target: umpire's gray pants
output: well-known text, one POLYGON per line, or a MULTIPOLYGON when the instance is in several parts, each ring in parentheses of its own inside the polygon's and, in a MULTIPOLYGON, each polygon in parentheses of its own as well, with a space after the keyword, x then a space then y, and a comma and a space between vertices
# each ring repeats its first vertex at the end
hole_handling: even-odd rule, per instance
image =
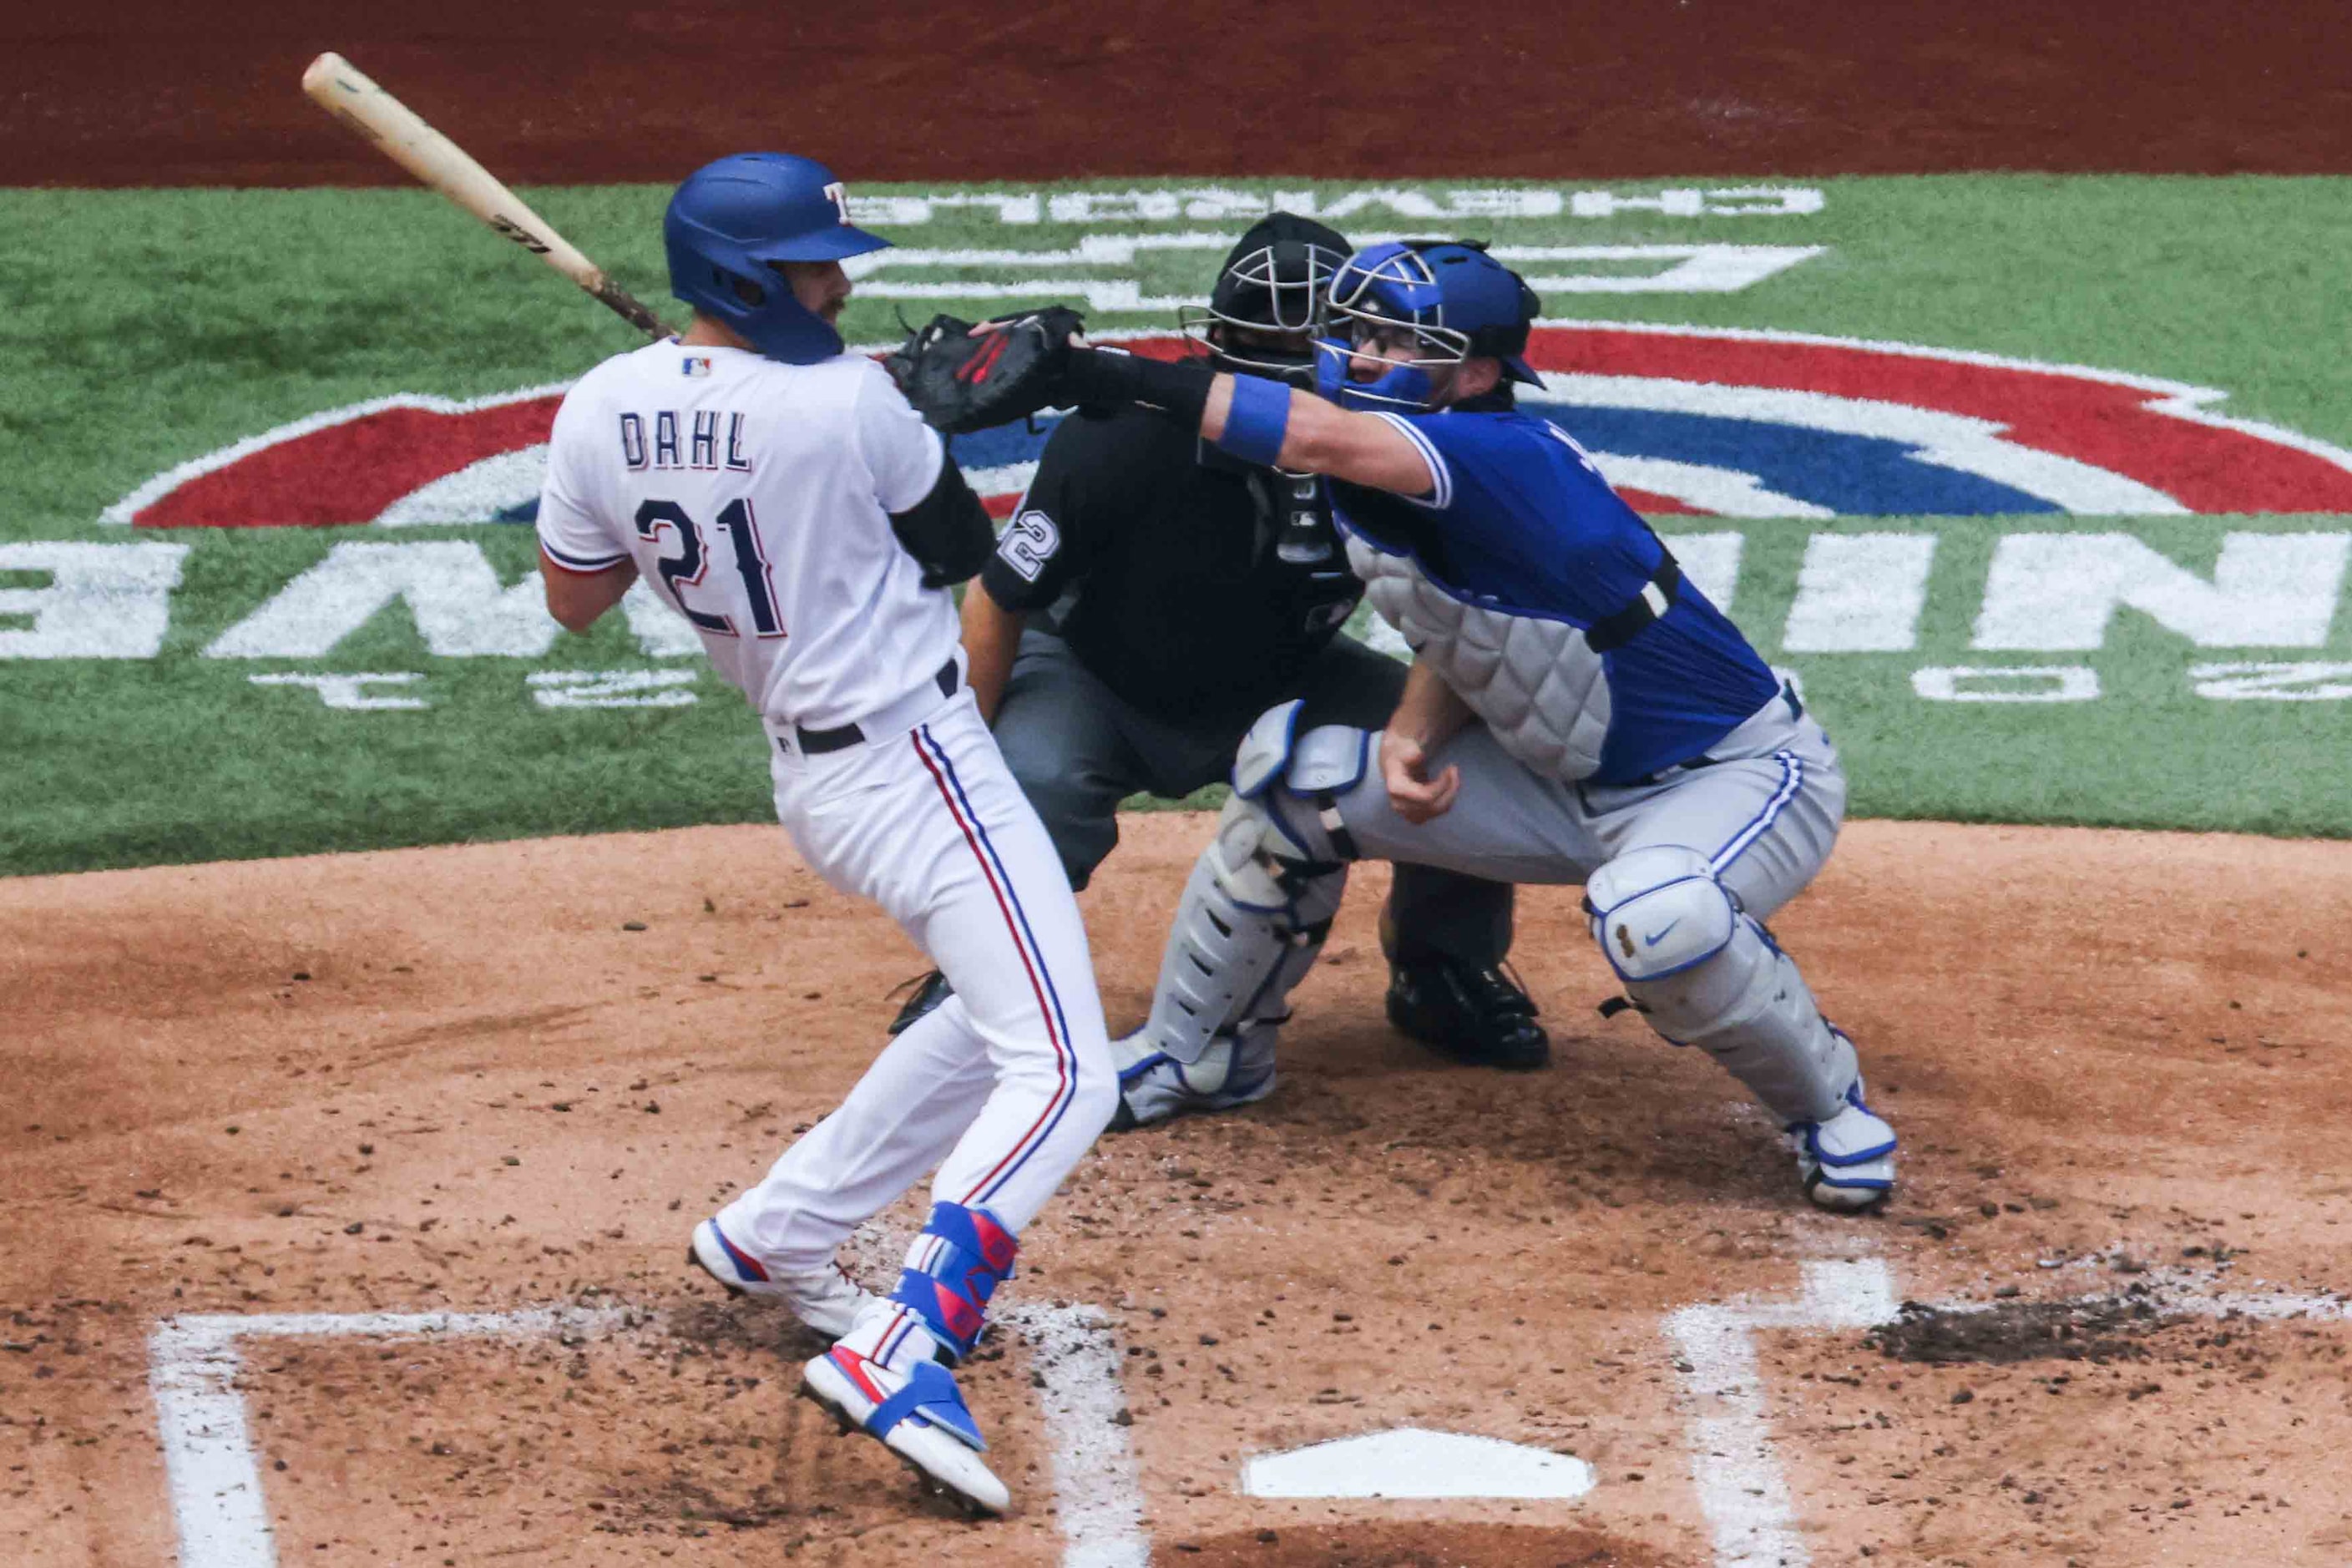
MULTIPOLYGON (((1176 799, 1228 778, 1238 742, 1259 711, 1205 716, 1182 724, 1161 719, 1124 700, 1082 665, 1066 641, 1045 631, 1024 631, 993 726, 998 747, 1051 837, 1074 888, 1083 889, 1118 841, 1117 805, 1138 792, 1176 799)), ((1478 966, 1493 965, 1509 950, 1514 891, 1506 879, 1412 862, 1399 866, 1382 922, 1382 947, 1400 963, 1444 958, 1478 966)), ((1295 690, 1271 700, 1305 700, 1301 728, 1337 722, 1380 732, 1402 690, 1406 667, 1344 637, 1335 638, 1305 673, 1295 690)))

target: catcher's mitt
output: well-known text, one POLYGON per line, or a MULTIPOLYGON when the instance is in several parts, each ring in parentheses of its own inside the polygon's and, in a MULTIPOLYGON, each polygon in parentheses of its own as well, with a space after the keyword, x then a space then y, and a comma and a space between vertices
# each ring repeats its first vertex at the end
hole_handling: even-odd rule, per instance
POLYGON ((1063 384, 1072 337, 1084 328, 1078 311, 1059 306, 992 319, 1005 323, 998 331, 971 336, 972 323, 942 313, 909 334, 904 344, 882 361, 912 406, 936 429, 955 435, 1009 423, 1066 400, 1063 384))

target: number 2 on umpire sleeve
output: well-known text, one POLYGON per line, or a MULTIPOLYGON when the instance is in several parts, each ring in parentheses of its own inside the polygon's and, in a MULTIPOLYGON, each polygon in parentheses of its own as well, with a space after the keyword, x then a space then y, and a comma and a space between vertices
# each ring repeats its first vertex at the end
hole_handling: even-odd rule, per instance
POLYGON ((997 550, 1006 563, 1026 582, 1035 583, 1059 544, 1058 529, 1044 511, 1032 509, 1020 511, 1008 526, 997 550))
MULTIPOLYGON (((666 525, 677 533, 681 553, 660 557, 657 569, 675 605, 692 625, 720 636, 740 636, 730 616, 698 610, 688 602, 687 590, 703 584, 710 563, 700 528, 677 502, 649 499, 639 506, 633 521, 640 538, 654 542, 666 525)), ((749 500, 739 497, 719 512, 717 524, 728 536, 756 637, 772 637, 783 636, 768 565, 761 551, 749 500)))

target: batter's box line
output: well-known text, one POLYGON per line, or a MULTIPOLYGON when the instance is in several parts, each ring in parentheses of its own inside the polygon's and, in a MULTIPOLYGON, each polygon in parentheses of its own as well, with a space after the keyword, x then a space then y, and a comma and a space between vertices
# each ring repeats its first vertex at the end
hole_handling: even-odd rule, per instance
MULTIPOLYGON (((1711 1537, 1715 1568, 1809 1568, 1811 1561, 1773 1436, 1753 1334, 1760 1331, 1828 1331, 1863 1330, 1896 1321, 1901 1306, 1887 1261, 1870 1258, 1806 1262, 1796 1301, 1736 1300, 1687 1306, 1666 1314, 1663 1329, 1676 1351, 1693 1483, 1711 1537)), ((2338 1297, 2281 1291, 2205 1292, 2190 1279, 2156 1281, 2138 1299, 2171 1313, 2217 1319, 2337 1321, 2352 1318, 2352 1304, 2338 1297)), ((1937 1311, 1990 1311, 2000 1303, 1962 1300, 1932 1304, 1937 1311)), ((2071 1298, 2076 1304, 2112 1300, 2112 1294, 2071 1298)))
MULTIPOLYGON (((648 1325, 655 1316, 641 1310, 535 1308, 505 1313, 198 1314, 163 1320, 150 1338, 150 1375, 182 1568, 277 1568, 274 1532, 237 1380, 245 1341, 299 1338, 397 1339, 595 1337, 648 1325)), ((1118 1375, 1119 1352, 1110 1318, 1090 1305, 1023 1304, 999 1314, 1030 1349, 1053 1447, 1053 1489, 1065 1543, 1064 1568, 1146 1568, 1150 1553, 1139 1484, 1124 1427, 1116 1420, 1126 1404, 1118 1375)))

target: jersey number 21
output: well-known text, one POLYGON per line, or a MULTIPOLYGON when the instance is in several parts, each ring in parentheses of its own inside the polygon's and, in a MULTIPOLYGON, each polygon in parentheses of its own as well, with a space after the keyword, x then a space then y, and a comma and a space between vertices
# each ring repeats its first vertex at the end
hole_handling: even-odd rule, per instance
MULTIPOLYGON (((676 531, 681 553, 661 556, 656 568, 675 605, 692 625, 720 636, 741 636, 730 616, 695 609, 686 591, 703 585, 710 562, 699 525, 678 505, 669 500, 647 500, 639 506, 633 520, 640 538, 655 542, 665 526, 676 531)), ((747 599, 754 634, 761 637, 784 637, 775 601, 769 564, 761 552, 749 499, 740 498, 730 502, 719 514, 717 524, 729 539, 737 574, 747 599)))

